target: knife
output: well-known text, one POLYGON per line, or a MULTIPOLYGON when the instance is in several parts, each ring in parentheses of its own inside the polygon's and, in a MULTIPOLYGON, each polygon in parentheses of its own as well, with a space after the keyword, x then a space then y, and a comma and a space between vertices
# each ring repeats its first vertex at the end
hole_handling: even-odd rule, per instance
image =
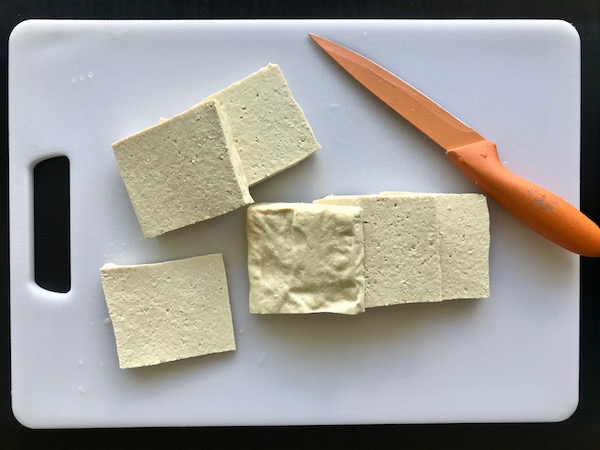
POLYGON ((496 145, 482 136, 423 94, 399 78, 363 56, 331 41, 313 34, 308 35, 343 68, 369 91, 428 136, 446 151, 447 157, 472 181, 486 194, 521 221, 543 236, 566 249, 583 256, 600 257, 600 228, 579 210, 557 195, 511 172, 502 165, 498 156, 496 145))

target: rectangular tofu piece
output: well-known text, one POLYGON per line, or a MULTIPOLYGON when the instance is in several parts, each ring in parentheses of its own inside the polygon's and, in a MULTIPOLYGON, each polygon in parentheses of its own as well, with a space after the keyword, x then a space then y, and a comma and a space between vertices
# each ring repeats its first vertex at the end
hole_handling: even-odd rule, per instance
POLYGON ((101 268, 102 284, 115 335, 119 364, 122 369, 146 366, 197 356, 236 350, 226 277, 222 254, 213 254, 153 264, 122 266, 107 264, 101 268))
POLYGON ((292 203, 269 203, 253 205, 247 211, 248 265, 250 285, 250 312, 261 314, 292 314, 324 312, 346 314, 356 314, 364 311, 363 238, 361 211, 359 207, 292 203))
POLYGON ((430 196, 434 198, 436 206, 436 214, 440 237, 440 259, 442 279, 442 299, 453 299, 488 298, 490 294, 489 287, 489 275, 490 221, 487 200, 484 195, 475 193, 457 194, 425 194, 390 192, 383 192, 382 195, 401 196, 430 196))
POLYGON ((361 207, 364 225, 364 244, 365 308, 417 302, 435 302, 442 301, 440 255, 440 243, 433 198, 406 198, 401 201, 389 196, 373 195, 357 196, 329 196, 315 201, 316 204, 354 205, 361 207))
POLYGON ((241 159, 248 184, 252 186, 300 162, 320 148, 302 110, 294 98, 278 65, 270 64, 209 98, 217 101, 223 109, 228 119, 233 140, 241 159))
POLYGON ((229 133, 225 117, 216 101, 205 101, 180 114, 113 144, 113 148, 120 172, 145 238, 151 238, 182 227, 219 216, 253 202, 239 157, 229 133))

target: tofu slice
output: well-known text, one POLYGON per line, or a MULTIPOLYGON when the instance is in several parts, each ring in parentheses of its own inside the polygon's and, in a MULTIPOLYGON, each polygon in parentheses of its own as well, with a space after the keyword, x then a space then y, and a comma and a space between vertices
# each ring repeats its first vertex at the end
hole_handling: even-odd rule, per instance
POLYGON ((419 197, 398 200, 390 196, 374 195, 358 196, 328 196, 313 203, 320 204, 355 205, 362 209, 364 228, 364 242, 365 304, 366 308, 418 302, 435 302, 442 301, 440 256, 439 249, 440 245, 433 198, 419 197))
POLYGON ((102 283, 115 335, 119 364, 122 369, 146 366, 197 356, 236 350, 226 277, 222 254, 209 255, 153 264, 122 266, 107 264, 101 268, 102 283))
POLYGON ((442 294, 445 299, 489 298, 490 293, 489 286, 489 270, 490 226, 489 213, 485 196, 478 194, 446 194, 435 196, 437 209, 438 223, 440 230, 441 245, 440 250, 440 261, 442 268, 442 294))
POLYGON ((293 97, 279 66, 275 64, 270 64, 245 78, 208 98, 218 102, 227 115, 233 140, 241 159, 248 184, 252 186, 299 163, 320 148, 302 110, 293 97))
POLYGON ((151 238, 182 227, 219 216, 253 202, 239 157, 229 134, 225 116, 216 101, 205 101, 180 114, 113 144, 114 153, 124 182, 145 238, 151 238))
POLYGON ((248 264, 250 286, 250 312, 260 314, 292 314, 324 312, 346 314, 356 314, 364 311, 363 238, 361 211, 359 207, 292 203, 269 203, 253 205, 247 209, 248 264))
POLYGON ((475 193, 459 194, 419 194, 400 192, 383 192, 382 195, 401 196, 431 196, 435 199, 437 220, 440 236, 440 259, 442 278, 442 295, 444 299, 478 298, 488 298, 490 294, 489 287, 489 275, 490 221, 487 200, 484 195, 475 193))

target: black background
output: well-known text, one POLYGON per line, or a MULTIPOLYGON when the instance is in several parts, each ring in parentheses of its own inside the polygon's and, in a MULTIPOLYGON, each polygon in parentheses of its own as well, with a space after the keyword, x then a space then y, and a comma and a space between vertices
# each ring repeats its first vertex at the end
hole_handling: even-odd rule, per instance
POLYGON ((12 415, 10 401, 10 364, 8 218, 8 128, 7 91, 8 35, 16 24, 28 18, 129 19, 305 18, 563 18, 574 24, 581 36, 582 52, 582 118, 581 209, 596 222, 600 222, 600 125, 599 120, 600 94, 600 2, 596 0, 497 0, 428 0, 394 1, 389 0, 351 1, 297 0, 293 1, 237 0, 172 1, 168 0, 76 1, 0 0, 0 181, 0 294, 0 450, 6 449, 187 448, 312 448, 496 449, 600 449, 600 328, 598 324, 600 316, 600 260, 583 258, 581 268, 581 351, 580 404, 573 416, 564 422, 552 424, 492 424, 264 427, 88 430, 30 430, 20 425, 12 415))

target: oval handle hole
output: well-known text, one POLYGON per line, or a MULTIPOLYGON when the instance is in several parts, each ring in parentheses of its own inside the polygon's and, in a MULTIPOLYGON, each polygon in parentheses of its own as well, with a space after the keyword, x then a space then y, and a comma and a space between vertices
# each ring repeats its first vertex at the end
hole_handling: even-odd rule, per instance
POLYGON ((50 291, 62 293, 70 292, 71 284, 70 239, 70 180, 69 159, 65 156, 60 156, 47 159, 38 163, 33 169, 34 197, 34 271, 35 282, 41 287, 50 291))

